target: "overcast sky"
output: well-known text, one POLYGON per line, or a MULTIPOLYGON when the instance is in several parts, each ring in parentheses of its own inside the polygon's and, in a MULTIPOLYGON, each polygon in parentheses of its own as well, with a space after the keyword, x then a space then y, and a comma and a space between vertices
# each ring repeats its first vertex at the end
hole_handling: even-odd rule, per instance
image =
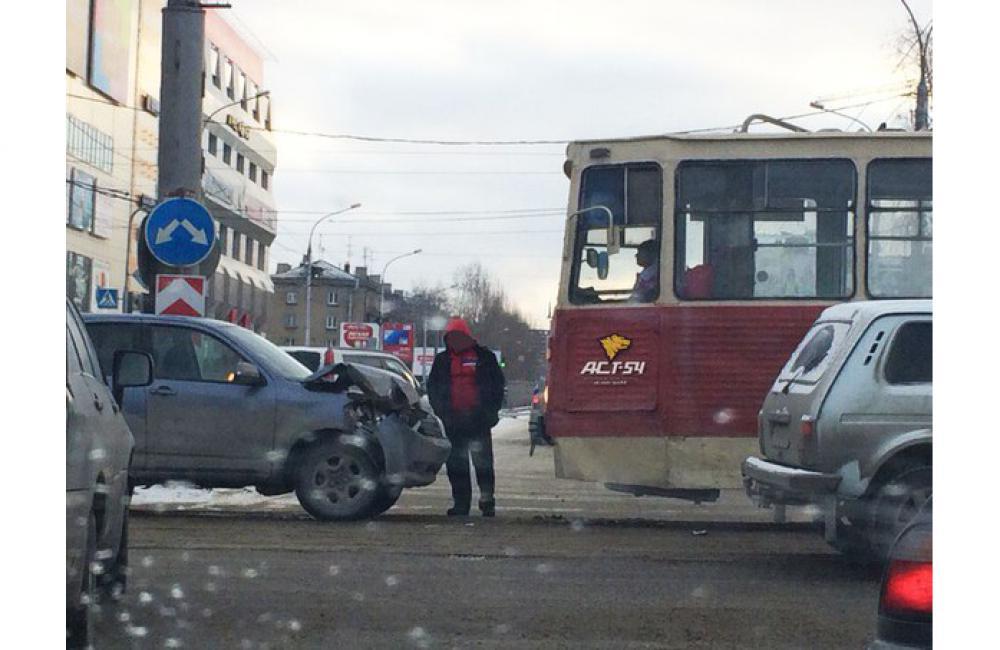
MULTIPOLYGON (((912 100, 898 96, 915 71, 899 68, 898 37, 909 25, 899 0, 639 1, 501 1, 346 2, 339 0, 232 0, 231 23, 258 39, 268 53, 263 86, 273 91, 278 163, 273 185, 281 215, 271 263, 300 261, 312 222, 323 214, 360 201, 364 207, 320 225, 325 259, 342 265, 350 243, 352 264, 361 266, 366 246, 370 271, 377 274, 393 256, 421 247, 425 253, 393 263, 387 275, 393 286, 408 289, 417 284, 451 284, 456 267, 480 260, 534 325, 545 327, 547 306, 555 301, 568 183, 561 170, 565 146, 440 146, 421 144, 379 144, 287 134, 280 130, 433 140, 559 140, 629 136, 739 124, 751 112, 785 116, 810 112, 809 102, 822 98, 833 108, 880 100, 846 112, 873 126, 910 111, 912 100)), ((830 114, 798 120, 806 128, 858 128, 848 120, 830 114)), ((910 1, 921 25, 932 17, 929 0, 910 1)))

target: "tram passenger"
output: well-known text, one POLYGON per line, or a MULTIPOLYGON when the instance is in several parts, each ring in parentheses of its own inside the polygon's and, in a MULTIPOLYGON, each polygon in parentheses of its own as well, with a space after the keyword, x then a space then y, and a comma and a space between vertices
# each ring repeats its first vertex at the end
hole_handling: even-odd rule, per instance
POLYGON ((643 241, 638 247, 636 253, 636 263, 643 269, 638 273, 629 301, 646 303, 654 301, 658 293, 659 273, 658 255, 659 251, 659 242, 654 239, 643 241))

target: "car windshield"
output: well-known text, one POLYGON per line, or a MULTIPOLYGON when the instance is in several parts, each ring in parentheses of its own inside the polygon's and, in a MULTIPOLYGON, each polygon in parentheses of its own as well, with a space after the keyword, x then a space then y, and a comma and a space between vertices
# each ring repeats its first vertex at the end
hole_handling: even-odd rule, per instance
POLYGON ((288 354, 283 350, 266 339, 245 328, 235 326, 225 328, 225 333, 249 351, 253 357, 263 363, 267 370, 274 372, 287 379, 295 381, 302 381, 313 373, 308 368, 288 354))

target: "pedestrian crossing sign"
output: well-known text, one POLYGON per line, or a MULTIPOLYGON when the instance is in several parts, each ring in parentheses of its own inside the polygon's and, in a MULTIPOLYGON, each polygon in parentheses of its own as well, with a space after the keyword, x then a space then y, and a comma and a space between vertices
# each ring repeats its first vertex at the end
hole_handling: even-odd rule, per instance
POLYGON ((102 309, 118 309, 118 290, 109 288, 96 288, 96 298, 97 308, 102 309))

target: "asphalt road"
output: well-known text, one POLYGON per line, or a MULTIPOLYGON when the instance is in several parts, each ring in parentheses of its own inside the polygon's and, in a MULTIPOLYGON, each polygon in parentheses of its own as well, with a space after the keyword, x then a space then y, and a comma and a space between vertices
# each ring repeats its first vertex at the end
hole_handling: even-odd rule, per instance
POLYGON ((873 636, 878 577, 847 562, 828 549, 803 513, 792 513, 792 524, 774 525, 766 512, 751 509, 738 495, 726 495, 720 505, 696 507, 662 499, 638 499, 606 492, 600 487, 553 479, 548 449, 528 459, 520 420, 499 427, 496 446, 500 489, 497 519, 452 519, 441 514, 447 506, 447 480, 405 495, 398 505, 376 521, 337 525, 310 521, 289 498, 232 499, 236 491, 162 503, 148 494, 134 507, 131 534, 132 578, 124 601, 101 608, 96 648, 634 648, 663 647, 860 648, 873 636))

